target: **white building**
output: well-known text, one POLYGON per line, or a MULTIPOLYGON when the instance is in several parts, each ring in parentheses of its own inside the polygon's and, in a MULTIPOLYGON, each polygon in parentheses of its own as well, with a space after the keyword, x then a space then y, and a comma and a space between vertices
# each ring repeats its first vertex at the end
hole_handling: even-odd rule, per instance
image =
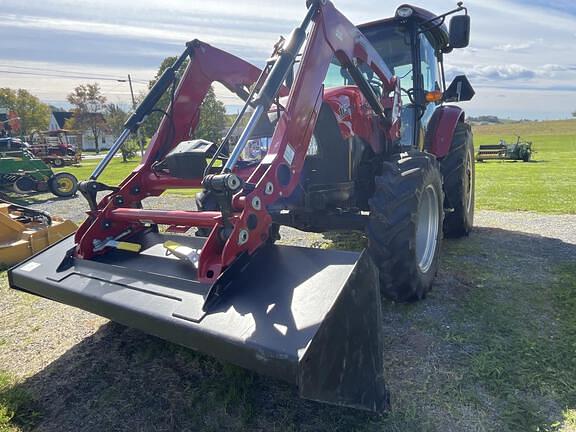
MULTIPOLYGON (((65 122, 73 116, 73 112, 59 111, 53 111, 51 115, 49 126, 50 131, 65 129, 65 122)), ((79 145, 84 151, 89 150, 95 150, 94 136, 90 130, 82 131, 81 138, 82 143, 70 142, 70 144, 79 145)), ((100 136, 99 149, 102 150, 108 150, 114 142, 116 138, 113 134, 106 132, 100 136)))

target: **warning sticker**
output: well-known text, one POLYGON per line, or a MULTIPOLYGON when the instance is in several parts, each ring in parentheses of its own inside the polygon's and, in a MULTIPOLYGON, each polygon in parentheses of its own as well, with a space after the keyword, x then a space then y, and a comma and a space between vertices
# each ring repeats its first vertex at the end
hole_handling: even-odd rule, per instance
POLYGON ((30 272, 39 267, 42 264, 32 261, 31 261, 20 268, 21 270, 26 272, 30 272))
POLYGON ((295 155, 295 152, 293 148, 292 148, 288 143, 284 152, 284 158, 287 163, 291 166, 295 155))

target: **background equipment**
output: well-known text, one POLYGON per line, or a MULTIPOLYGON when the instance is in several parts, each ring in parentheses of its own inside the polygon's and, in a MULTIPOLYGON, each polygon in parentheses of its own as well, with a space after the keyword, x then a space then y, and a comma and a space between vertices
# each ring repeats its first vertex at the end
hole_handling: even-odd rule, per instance
POLYGON ((14 265, 39 252, 54 243, 72 234, 78 228, 73 222, 55 217, 51 217, 48 213, 22 206, 0 199, 0 266, 4 267, 14 265))
POLYGON ((476 155, 476 161, 481 162, 488 160, 510 160, 528 162, 530 161, 534 152, 532 141, 527 141, 521 140, 520 136, 517 136, 517 140, 515 144, 509 144, 502 140, 497 144, 481 145, 476 155))
POLYGON ((78 183, 76 177, 69 173, 61 172, 55 174, 49 166, 45 164, 42 160, 36 157, 22 141, 16 138, 8 137, 0 138, 0 187, 9 188, 18 193, 22 194, 32 192, 45 192, 49 191, 59 197, 70 197, 76 194, 78 187, 78 183))

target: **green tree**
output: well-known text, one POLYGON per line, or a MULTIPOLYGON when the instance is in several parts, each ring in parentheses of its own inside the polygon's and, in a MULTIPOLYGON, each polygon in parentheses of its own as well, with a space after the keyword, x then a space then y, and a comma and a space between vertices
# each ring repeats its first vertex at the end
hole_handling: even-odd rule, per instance
POLYGON ((574 111, 573 113, 572 111, 572 116, 575 117, 576 117, 576 111, 574 111))
MULTIPOLYGON (((150 114, 142 126, 141 129, 145 136, 149 138, 153 136, 159 126, 163 116, 162 112, 155 112, 150 114)), ((162 75, 166 69, 170 67, 177 59, 177 57, 173 56, 164 59, 160 65, 154 79, 149 82, 148 87, 150 90, 156 82, 162 75)), ((163 94, 155 106, 155 109, 163 110, 167 110, 169 106, 171 97, 171 92, 170 89, 163 94)), ((181 76, 188 63, 187 59, 179 70, 181 76)), ((142 99, 145 95, 141 95, 142 99)))
MULTIPOLYGON (((208 140, 218 142, 222 137, 222 131, 226 124, 226 114, 224 104, 216 98, 213 88, 210 88, 200 108, 200 119, 199 124, 194 134, 195 138, 208 140)), ((155 133, 163 116, 161 112, 155 112, 150 115, 142 126, 145 136, 150 137, 155 133)), ((164 72, 169 67, 177 60, 177 57, 167 57, 162 62, 154 79, 150 82, 148 87, 151 88, 164 72)), ((155 108, 163 110, 167 110, 170 103, 171 93, 169 89, 160 99, 155 108)), ((189 61, 185 61, 178 73, 182 75, 189 61)))
POLYGON ((100 86, 96 83, 92 84, 85 84, 77 86, 67 97, 68 102, 74 106, 74 114, 69 125, 72 129, 81 130, 90 130, 94 138, 95 147, 96 153, 99 153, 99 138, 109 129, 103 115, 106 105, 106 98, 101 92, 100 86))
MULTIPOLYGON (((111 103, 106 105, 104 115, 107 125, 112 133, 116 136, 120 135, 124 128, 124 124, 128 117, 128 113, 122 109, 119 105, 111 103)), ((133 139, 128 139, 120 149, 124 163, 135 157, 139 147, 137 142, 133 139)))
POLYGON ((213 88, 211 86, 200 107, 200 120, 197 128, 194 134, 195 138, 203 139, 217 143, 222 139, 223 131, 226 125, 226 112, 224 104, 217 99, 213 88))
POLYGON ((20 118, 20 131, 21 135, 27 135, 36 129, 43 130, 47 130, 50 119, 50 110, 48 105, 43 103, 35 96, 23 89, 0 88, 0 106, 16 113, 20 118))

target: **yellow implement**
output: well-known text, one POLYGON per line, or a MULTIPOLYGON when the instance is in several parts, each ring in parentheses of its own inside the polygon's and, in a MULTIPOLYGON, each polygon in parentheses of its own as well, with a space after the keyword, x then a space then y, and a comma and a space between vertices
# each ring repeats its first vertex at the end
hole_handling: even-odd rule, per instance
POLYGON ((74 232, 78 228, 73 222, 55 217, 51 217, 46 213, 19 206, 6 202, 0 202, 0 266, 4 267, 14 265, 29 257, 74 232))

